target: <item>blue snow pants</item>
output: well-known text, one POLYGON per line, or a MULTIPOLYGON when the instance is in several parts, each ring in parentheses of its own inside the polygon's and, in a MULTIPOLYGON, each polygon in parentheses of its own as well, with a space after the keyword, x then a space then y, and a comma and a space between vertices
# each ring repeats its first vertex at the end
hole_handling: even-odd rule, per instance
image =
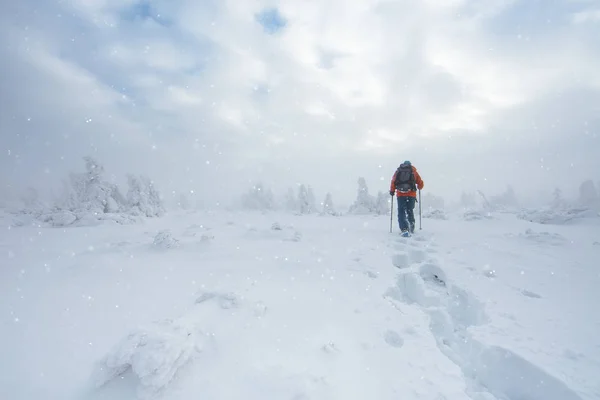
POLYGON ((414 210, 416 201, 416 197, 404 196, 397 197, 398 209, 398 219, 399 227, 402 232, 410 230, 411 233, 414 232, 415 222, 414 210))

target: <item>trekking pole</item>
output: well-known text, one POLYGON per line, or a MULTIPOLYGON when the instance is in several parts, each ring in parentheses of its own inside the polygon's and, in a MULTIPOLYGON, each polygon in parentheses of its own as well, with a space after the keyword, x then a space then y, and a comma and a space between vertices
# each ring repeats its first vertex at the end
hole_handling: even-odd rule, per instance
POLYGON ((390 219, 390 233, 392 233, 393 221, 393 215, 394 201, 394 197, 392 194, 391 198, 391 202, 390 219))
POLYGON ((422 230, 422 214, 421 210, 422 208, 421 203, 421 191, 419 188, 419 214, 420 230, 422 230))

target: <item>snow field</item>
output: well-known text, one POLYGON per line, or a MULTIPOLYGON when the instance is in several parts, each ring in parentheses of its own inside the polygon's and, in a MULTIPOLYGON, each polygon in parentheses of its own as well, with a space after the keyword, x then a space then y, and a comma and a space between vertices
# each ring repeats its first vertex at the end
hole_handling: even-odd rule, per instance
POLYGON ((189 212, 148 221, 142 225, 82 227, 65 229, 24 227, 8 229, 0 242, 9 262, 2 271, 0 313, 3 340, 1 351, 9 361, 0 367, 1 398, 122 399, 144 398, 181 399, 338 399, 593 399, 599 397, 600 351, 596 338, 600 320, 593 312, 599 276, 592 263, 600 248, 592 226, 551 227, 534 224, 509 215, 466 220, 451 215, 446 219, 424 219, 426 229, 407 239, 388 234, 389 216, 300 216, 272 213, 195 213, 189 212))

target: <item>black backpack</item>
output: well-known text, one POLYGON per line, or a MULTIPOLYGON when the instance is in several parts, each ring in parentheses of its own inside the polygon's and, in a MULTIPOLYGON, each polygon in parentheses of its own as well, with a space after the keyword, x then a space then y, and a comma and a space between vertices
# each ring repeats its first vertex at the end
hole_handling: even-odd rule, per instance
POLYGON ((414 173, 411 164, 401 164, 398 168, 396 172, 395 183, 396 191, 403 192, 416 191, 416 181, 414 173))

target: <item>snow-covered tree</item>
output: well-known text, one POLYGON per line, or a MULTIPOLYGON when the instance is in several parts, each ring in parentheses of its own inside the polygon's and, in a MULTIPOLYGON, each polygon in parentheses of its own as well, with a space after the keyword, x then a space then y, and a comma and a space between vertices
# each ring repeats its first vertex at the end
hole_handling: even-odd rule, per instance
POLYGON ((244 195, 242 200, 244 208, 256 210, 261 210, 265 211, 269 210, 273 210, 276 208, 273 194, 271 188, 265 188, 262 183, 257 183, 244 195))
POLYGON ((303 184, 302 183, 299 187, 298 196, 297 202, 298 210, 301 214, 308 214, 314 212, 311 208, 307 187, 303 184))
POLYGON ((332 198, 332 197, 331 193, 327 193, 325 197, 325 199, 322 205, 322 210, 321 214, 332 215, 337 215, 332 198))
POLYGON ((132 174, 128 174, 127 178, 128 180, 129 189, 126 197, 128 206, 128 210, 131 214, 152 217, 164 215, 165 208, 159 192, 155 188, 153 182, 145 176, 141 176, 137 177, 132 174))
POLYGON ((86 172, 82 173, 74 173, 70 174, 69 184, 64 185, 65 191, 63 197, 59 203, 58 208, 73 211, 87 211, 97 214, 121 212, 126 206, 125 199, 115 184, 105 181, 103 176, 104 172, 104 167, 91 157, 84 157, 86 168, 86 172))
POLYGON ((353 214, 367 214, 375 212, 376 206, 376 202, 375 198, 371 195, 369 193, 368 187, 364 178, 360 177, 358 180, 358 185, 357 198, 355 202, 350 206, 349 212, 353 214))
POLYGON ((308 185, 307 190, 307 199, 311 213, 317 211, 316 200, 313 189, 310 185, 308 185))
POLYGON ((150 217, 164 215, 164 206, 162 200, 152 181, 145 177, 136 178, 132 175, 128 176, 129 188, 126 197, 122 194, 117 185, 104 179, 105 168, 91 156, 84 157, 85 165, 85 171, 81 173, 71 173, 67 180, 63 180, 63 192, 58 196, 54 196, 53 205, 39 210, 21 210, 34 215, 36 219, 52 226, 64 226, 75 225, 80 226, 96 224, 100 221, 112 221, 118 223, 133 223, 139 220, 136 216, 150 217))

